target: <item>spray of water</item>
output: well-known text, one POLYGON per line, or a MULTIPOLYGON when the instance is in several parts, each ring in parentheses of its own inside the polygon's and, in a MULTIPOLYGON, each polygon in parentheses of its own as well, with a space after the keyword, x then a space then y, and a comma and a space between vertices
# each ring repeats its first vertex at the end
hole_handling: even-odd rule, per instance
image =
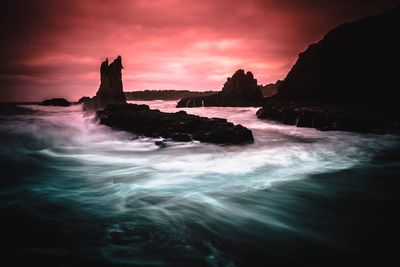
MULTIPOLYGON (((229 257, 220 252, 210 240, 212 235, 232 229, 247 233, 250 237, 257 238, 257 233, 252 233, 248 227, 249 223, 313 235, 312 230, 296 228, 289 214, 284 214, 284 208, 267 205, 265 197, 254 197, 261 192, 274 189, 274 185, 306 178, 313 174, 345 169, 368 162, 372 154, 393 142, 389 137, 379 139, 374 136, 337 132, 325 132, 280 125, 256 119, 254 108, 186 108, 186 112, 209 117, 223 117, 235 123, 239 123, 251 129, 255 137, 255 144, 240 146, 221 146, 199 143, 184 143, 168 142, 167 148, 160 148, 154 144, 155 139, 137 136, 129 133, 114 131, 95 122, 92 115, 84 114, 78 106, 66 108, 29 106, 39 112, 32 115, 15 116, 11 119, 5 119, 0 128, 2 144, 1 159, 12 159, 22 165, 31 162, 43 166, 38 171, 21 175, 32 183, 20 190, 53 203, 62 203, 103 220, 104 237, 108 245, 104 245, 102 255, 109 260, 125 263, 142 263, 151 256, 143 250, 153 245, 160 249, 170 246, 177 246, 177 252, 204 259, 212 265, 230 264, 229 257), (124 257, 115 257, 118 251, 124 251, 124 257), (205 235, 204 242, 198 240, 198 235, 205 235), (198 229, 199 233, 193 233, 193 229, 198 229)), ((153 101, 144 103, 166 112, 176 112, 175 102, 153 101)), ((66 213, 64 218, 68 224, 70 214, 66 213)), ((34 212, 41 213, 33 206, 34 212)))

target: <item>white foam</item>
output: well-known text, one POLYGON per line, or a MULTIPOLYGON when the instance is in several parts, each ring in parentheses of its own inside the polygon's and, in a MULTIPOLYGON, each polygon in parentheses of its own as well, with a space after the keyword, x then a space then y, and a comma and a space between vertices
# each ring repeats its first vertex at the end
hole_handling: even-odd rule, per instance
MULTIPOLYGON (((229 194, 240 194, 245 192, 269 188, 275 183, 305 178, 312 174, 349 168, 369 159, 372 149, 377 149, 384 144, 384 139, 378 140, 372 136, 335 132, 320 132, 315 130, 275 124, 257 119, 255 115, 256 108, 186 108, 186 112, 209 117, 224 117, 233 122, 242 124, 252 129, 256 140, 255 144, 243 146, 221 146, 198 143, 176 143, 161 149, 154 144, 155 138, 139 138, 129 133, 114 131, 107 127, 99 125, 93 120, 93 116, 86 116, 77 108, 38 107, 33 108, 44 111, 34 123, 23 122, 15 128, 21 131, 29 131, 42 140, 50 141, 51 145, 41 150, 42 154, 50 157, 70 159, 80 163, 82 170, 87 170, 82 179, 93 179, 103 181, 102 185, 115 195, 110 197, 123 201, 133 195, 145 192, 151 197, 164 196, 186 198, 190 196, 192 200, 206 201, 211 205, 222 205, 215 196, 229 194)), ((165 111, 176 113, 175 102, 156 101, 146 102, 140 102, 165 111)))

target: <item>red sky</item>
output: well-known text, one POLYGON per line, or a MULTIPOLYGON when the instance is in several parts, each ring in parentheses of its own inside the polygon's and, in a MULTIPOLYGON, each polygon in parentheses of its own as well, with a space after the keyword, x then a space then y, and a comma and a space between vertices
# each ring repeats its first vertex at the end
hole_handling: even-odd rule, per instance
POLYGON ((2 1, 2 16, 0 20, 0 101, 36 101, 51 97, 65 97, 73 101, 84 95, 93 96, 99 87, 99 65, 107 56, 111 61, 118 55, 122 56, 124 68, 123 77, 125 91, 155 89, 220 90, 227 77, 239 68, 252 71, 261 85, 284 78, 297 58, 298 54, 311 43, 317 41, 331 28, 343 22, 379 12, 391 7, 400 1, 344 0, 335 1, 319 0, 252 0, 248 1, 220 0, 165 0, 61 1, 55 0, 21 1, 2 1))

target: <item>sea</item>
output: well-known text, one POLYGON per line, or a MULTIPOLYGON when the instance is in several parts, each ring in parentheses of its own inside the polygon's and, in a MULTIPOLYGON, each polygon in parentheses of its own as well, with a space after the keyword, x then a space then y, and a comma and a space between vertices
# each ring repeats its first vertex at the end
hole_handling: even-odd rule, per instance
POLYGON ((256 117, 257 107, 219 107, 175 108, 176 101, 133 101, 166 112, 184 110, 188 113, 209 117, 221 117, 252 130, 256 142, 245 145, 218 145, 196 142, 174 142, 166 140, 163 147, 155 143, 161 140, 114 130, 97 122, 93 113, 85 113, 80 105, 68 107, 47 107, 36 105, 22 105, 33 112, 16 115, 0 114, 0 234, 2 266, 294 266, 329 266, 352 265, 398 266, 399 244, 400 140, 399 136, 364 134, 334 131, 324 132, 313 129, 282 125, 256 117))

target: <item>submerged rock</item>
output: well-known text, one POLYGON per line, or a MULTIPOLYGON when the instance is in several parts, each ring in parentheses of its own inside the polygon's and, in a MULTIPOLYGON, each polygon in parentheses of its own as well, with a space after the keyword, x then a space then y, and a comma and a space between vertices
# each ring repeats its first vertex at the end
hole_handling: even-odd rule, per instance
POLYGON ((90 99, 85 98, 81 98, 84 104, 84 110, 96 110, 105 108, 109 104, 125 104, 126 100, 125 95, 123 91, 122 74, 121 72, 123 68, 122 63, 122 59, 120 55, 110 64, 108 63, 108 59, 102 62, 100 69, 101 83, 99 89, 94 97, 90 99))
POLYGON ((63 98, 51 98, 53 99, 48 99, 41 102, 40 105, 45 106, 70 106, 71 104, 70 102, 63 98))
POLYGON ((199 97, 183 98, 177 103, 177 107, 190 107, 213 106, 237 106, 241 107, 248 106, 261 106, 262 100, 263 102, 263 97, 258 84, 252 73, 250 72, 245 73, 245 70, 240 69, 235 72, 233 76, 228 78, 223 87, 221 91, 217 93, 212 95, 199 97))
POLYGON ((97 111, 96 116, 100 123, 111 127, 115 129, 121 130, 149 137, 170 139, 174 141, 180 141, 184 142, 196 140, 203 142, 218 144, 242 144, 255 142, 251 131, 241 125, 235 125, 225 119, 215 118, 207 118, 188 114, 184 111, 180 111, 175 113, 165 113, 158 110, 151 110, 148 105, 125 104, 110 104, 103 110, 97 111))

